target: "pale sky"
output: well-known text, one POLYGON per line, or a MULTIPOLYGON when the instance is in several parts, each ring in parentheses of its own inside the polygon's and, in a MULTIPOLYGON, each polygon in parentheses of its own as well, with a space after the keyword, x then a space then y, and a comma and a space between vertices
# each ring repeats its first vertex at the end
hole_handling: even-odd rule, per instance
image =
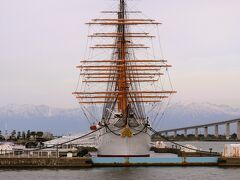
MULTIPOLYGON (((14 103, 19 104, 43 104, 55 107, 79 107, 71 92, 75 89, 78 73, 75 67, 83 56, 88 28, 84 23, 93 18, 98 17, 100 11, 107 9, 112 4, 111 0, 0 0, 0 106, 14 103)), ((178 92, 174 99, 175 101, 206 102, 240 107, 240 17, 240 0, 135 0, 136 7, 149 17, 164 23, 160 27, 161 38, 165 56, 173 66, 171 70, 171 77, 178 92)))

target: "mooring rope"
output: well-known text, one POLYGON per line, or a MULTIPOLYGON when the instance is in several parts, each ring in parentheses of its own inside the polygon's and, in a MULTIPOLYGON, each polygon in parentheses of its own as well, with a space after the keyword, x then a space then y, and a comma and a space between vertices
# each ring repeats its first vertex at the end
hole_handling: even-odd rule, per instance
MULTIPOLYGON (((212 152, 200 150, 193 148, 185 146, 181 144, 175 142, 166 137, 163 136, 158 132, 152 128, 148 126, 146 127, 155 134, 159 135, 161 138, 173 144, 186 149, 193 150, 197 152, 208 154, 215 155, 219 155, 219 152, 212 152)), ((36 151, 47 149, 53 148, 64 145, 65 144, 81 139, 86 137, 100 130, 106 126, 104 126, 94 131, 88 133, 79 137, 77 137, 73 139, 60 143, 47 147, 42 147, 32 150, 33 151, 31 152, 36 151)))
POLYGON ((41 150, 48 149, 64 145, 65 144, 78 140, 86 137, 102 129, 104 127, 102 127, 98 129, 94 131, 93 131, 81 136, 67 141, 53 145, 49 147, 44 147, 36 149, 32 150, 34 151, 38 151, 41 150))
POLYGON ((187 148, 185 149, 193 150, 197 152, 208 154, 217 155, 220 153, 218 152, 212 152, 200 150, 188 147, 175 142, 164 136, 163 136, 158 132, 152 128, 150 127, 148 127, 149 130, 153 132, 153 133, 158 135, 163 139, 171 143, 180 147, 187 148))

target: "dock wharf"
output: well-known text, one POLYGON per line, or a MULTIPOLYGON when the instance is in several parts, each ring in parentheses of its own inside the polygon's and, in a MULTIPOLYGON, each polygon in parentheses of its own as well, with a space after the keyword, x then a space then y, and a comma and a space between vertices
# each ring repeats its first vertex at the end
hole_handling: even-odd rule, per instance
POLYGON ((15 168, 19 168, 23 169, 28 168, 82 168, 105 167, 117 167, 146 166, 204 166, 227 167, 240 167, 240 158, 223 157, 219 154, 205 154, 198 152, 182 152, 175 149, 165 148, 163 152, 158 153, 166 153, 175 154, 175 156, 163 157, 99 157, 95 156, 91 157, 86 157, 64 156, 66 157, 56 156, 60 153, 53 152, 49 153, 43 152, 36 152, 25 154, 18 154, 14 153, 10 154, 4 154, 0 155, 0 168, 6 168, 10 169, 15 168))
POLYGON ((144 158, 132 157, 106 158, 100 157, 75 157, 67 158, 69 157, 51 158, 25 158, 19 157, 21 158, 0 158, 0 169, 7 168, 7 169, 18 168, 22 169, 31 168, 57 168, 61 169, 64 168, 79 168, 79 169, 83 168, 106 167, 121 167, 150 166, 178 166, 182 167, 193 166, 205 166, 226 167, 240 167, 240 158, 234 158, 212 157, 161 157, 163 158, 155 157, 151 157, 153 158, 148 157, 144 158))
POLYGON ((37 158, 33 157, 29 158, 19 157, 18 159, 17 157, 13 158, 6 158, 8 157, 2 158, 1 156, 0 161, 0 168, 88 168, 93 166, 91 158, 85 157, 77 158, 79 157, 65 158, 43 158, 45 157, 37 158))
POLYGON ((218 161, 218 166, 223 167, 240 167, 240 158, 231 158, 227 157, 229 158, 221 157, 220 157, 218 161))
POLYGON ((199 151, 195 152, 189 152, 181 151, 181 149, 175 148, 159 148, 151 147, 151 151, 153 151, 155 153, 166 153, 175 154, 179 156, 177 157, 220 157, 221 155, 220 153, 214 152, 216 153, 210 152, 203 152, 199 151))

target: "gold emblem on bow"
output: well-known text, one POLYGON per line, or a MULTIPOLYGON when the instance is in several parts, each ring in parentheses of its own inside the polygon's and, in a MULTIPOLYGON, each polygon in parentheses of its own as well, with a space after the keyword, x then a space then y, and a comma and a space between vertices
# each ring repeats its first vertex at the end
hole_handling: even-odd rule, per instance
POLYGON ((130 126, 126 126, 121 132, 121 136, 125 138, 125 137, 129 137, 129 138, 133 136, 133 134, 130 128, 128 127, 130 126))

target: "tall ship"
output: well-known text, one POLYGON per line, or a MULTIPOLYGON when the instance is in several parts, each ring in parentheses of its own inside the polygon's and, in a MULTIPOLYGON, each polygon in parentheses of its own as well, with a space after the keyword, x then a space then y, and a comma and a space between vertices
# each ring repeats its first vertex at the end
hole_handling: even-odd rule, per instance
POLYGON ((170 81, 168 69, 171 67, 163 57, 161 51, 161 44, 159 40, 159 31, 158 26, 161 24, 153 19, 146 18, 140 11, 132 9, 128 4, 127 0, 119 0, 117 7, 113 8, 108 11, 101 11, 101 17, 88 21, 89 28, 85 55, 77 67, 80 71, 78 86, 73 94, 75 95, 86 118, 89 122, 92 131, 96 131, 97 137, 98 157, 148 157, 151 137, 151 133, 148 127, 158 127, 162 113, 166 107, 172 94, 176 93, 173 89, 170 81))

